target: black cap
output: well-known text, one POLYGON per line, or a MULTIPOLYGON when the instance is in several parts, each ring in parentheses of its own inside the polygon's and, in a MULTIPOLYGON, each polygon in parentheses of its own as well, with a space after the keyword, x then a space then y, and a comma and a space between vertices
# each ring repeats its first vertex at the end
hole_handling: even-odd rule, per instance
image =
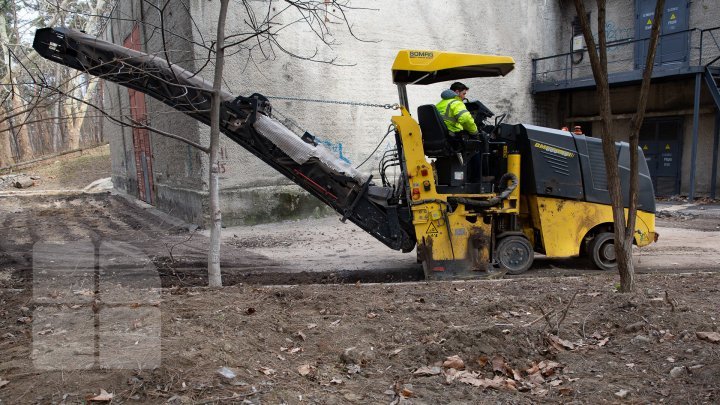
POLYGON ((450 90, 457 91, 469 90, 469 87, 460 82, 455 82, 450 86, 450 90))

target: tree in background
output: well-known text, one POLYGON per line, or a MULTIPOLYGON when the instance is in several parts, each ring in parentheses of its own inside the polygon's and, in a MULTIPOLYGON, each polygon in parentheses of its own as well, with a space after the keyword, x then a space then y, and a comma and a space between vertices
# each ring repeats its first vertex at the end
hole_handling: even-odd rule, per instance
POLYGON ((632 249, 636 219, 638 190, 638 160, 639 132, 644 118, 664 7, 664 0, 657 0, 636 112, 632 118, 629 138, 630 162, 630 179, 629 190, 629 205, 626 219, 619 172, 615 133, 613 127, 612 111, 608 78, 607 55, 607 39, 605 34, 606 0, 597 0, 598 45, 596 46, 583 0, 574 0, 576 11, 579 16, 596 85, 597 99, 602 125, 602 146, 612 207, 614 224, 614 245, 618 270, 620 277, 620 292, 634 292, 636 288, 634 266, 632 260, 632 249))
POLYGON ((103 15, 108 10, 108 2, 104 0, 63 0, 52 3, 46 0, 25 1, 21 3, 5 0, 0 0, 0 78, 0 168, 52 153, 78 149, 85 145, 95 145, 102 142, 99 125, 87 125, 89 101, 98 100, 97 79, 39 58, 29 43, 36 28, 61 25, 97 34, 102 29, 103 15), (41 79, 48 87, 37 86, 41 79), (52 86, 59 91, 51 90, 52 86))

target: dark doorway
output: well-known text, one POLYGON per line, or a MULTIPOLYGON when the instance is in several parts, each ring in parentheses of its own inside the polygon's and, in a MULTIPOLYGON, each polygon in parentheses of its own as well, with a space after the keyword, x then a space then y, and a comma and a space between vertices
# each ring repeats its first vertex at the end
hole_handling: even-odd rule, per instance
MULTIPOLYGON (((152 155, 149 132, 143 128, 134 127, 132 128, 135 163, 138 186, 138 198, 148 203, 152 204, 153 200, 153 187, 152 155)), ((133 120, 143 124, 147 123, 147 113, 144 93, 139 92, 132 89, 128 89, 130 105, 130 114, 133 120)), ((131 34, 124 41, 123 46, 127 48, 140 51, 140 35, 139 26, 136 25, 131 34)))
MULTIPOLYGON (((655 65, 683 65, 688 63, 689 35, 688 31, 689 25, 689 0, 666 0, 661 29, 661 36, 656 55, 655 65)), ((636 39, 649 39, 654 15, 656 0, 636 0, 636 39)), ((648 41, 636 42, 635 63, 636 69, 643 69, 647 53, 648 41)))
POLYGON ((682 150, 682 133, 683 121, 681 117, 673 117, 670 118, 645 119, 639 135, 640 146, 643 150, 649 169, 656 195, 661 196, 677 195, 680 191, 680 174, 682 150))

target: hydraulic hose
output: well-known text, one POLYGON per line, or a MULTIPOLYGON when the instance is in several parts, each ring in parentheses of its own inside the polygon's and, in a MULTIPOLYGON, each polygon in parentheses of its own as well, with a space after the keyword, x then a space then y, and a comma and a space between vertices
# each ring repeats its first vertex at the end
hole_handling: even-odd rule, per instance
POLYGON ((500 180, 500 184, 511 182, 499 195, 486 200, 480 200, 465 198, 448 198, 448 202, 455 202, 463 204, 467 206, 476 207, 491 207, 500 204, 503 200, 507 199, 510 195, 518 186, 518 179, 516 175, 512 173, 505 173, 500 180))

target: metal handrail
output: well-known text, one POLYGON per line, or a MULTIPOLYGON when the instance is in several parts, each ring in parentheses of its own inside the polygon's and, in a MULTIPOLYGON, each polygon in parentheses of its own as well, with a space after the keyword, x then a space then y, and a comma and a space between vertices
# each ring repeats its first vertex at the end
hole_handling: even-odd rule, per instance
MULTIPOLYGON (((607 42, 607 47, 610 48, 617 46, 624 45, 637 42, 648 41, 650 38, 640 39, 636 39, 626 38, 623 39, 607 42)), ((562 53, 540 58, 533 58, 532 61, 539 61, 573 55, 580 51, 573 51, 575 52, 562 53)), ((686 30, 674 32, 673 33, 660 35, 661 38, 670 36, 677 35, 688 32, 698 31, 700 30, 696 28, 692 28, 686 30)), ((596 45, 596 49, 599 49, 599 45, 596 45)))
MULTIPOLYGON (((688 41, 691 51, 683 61, 690 63, 694 62, 698 66, 707 66, 720 61, 720 27, 715 27, 704 29, 694 28, 661 35, 660 38, 688 34, 688 41), (716 52, 718 56, 706 63, 702 60, 707 54, 703 48, 707 46, 709 40, 716 46, 709 53, 714 56, 716 52), (699 32, 699 46, 692 46, 694 38, 697 42, 699 32)), ((539 77, 547 75, 556 77, 551 82, 566 82, 574 79, 573 70, 588 68, 586 64, 581 65, 571 62, 571 58, 578 54, 578 51, 563 53, 532 59, 532 84, 542 82, 539 77), (539 64, 553 59, 558 62, 544 70, 539 64)), ((649 38, 639 39, 625 38, 606 43, 609 51, 615 48, 633 46, 650 40, 649 38)), ((621 54, 620 58, 609 59, 608 65, 618 65, 631 62, 634 57, 623 58, 621 54)), ((631 67, 628 71, 635 70, 631 67)))

